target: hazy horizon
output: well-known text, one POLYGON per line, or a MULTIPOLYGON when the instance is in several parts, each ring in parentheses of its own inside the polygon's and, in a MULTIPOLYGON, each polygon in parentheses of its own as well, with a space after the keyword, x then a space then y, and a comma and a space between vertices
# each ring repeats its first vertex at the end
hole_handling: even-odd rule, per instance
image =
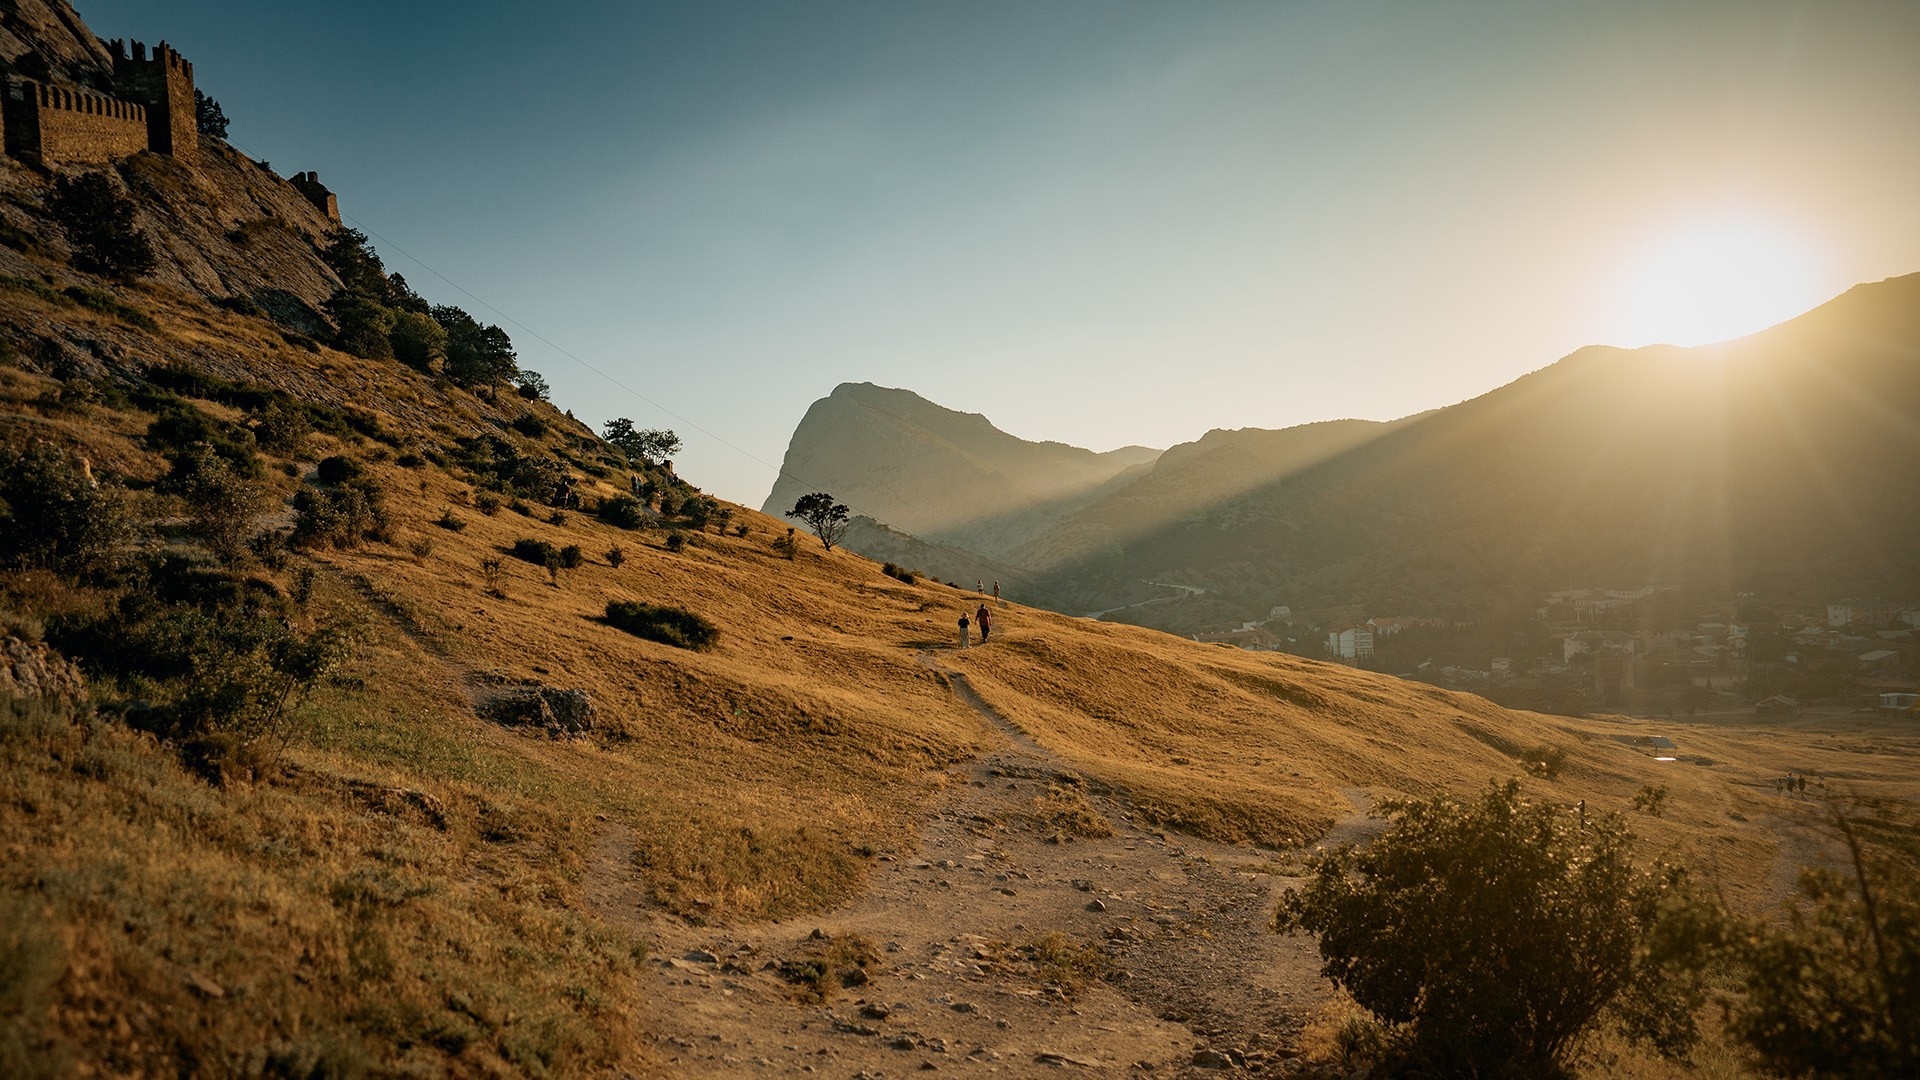
POLYGON ((1789 3, 1545 5, 1160 5, 580 4, 527 17, 518 6, 87 1, 79 11, 103 37, 167 38, 195 62, 199 85, 226 105, 235 143, 287 172, 316 168, 390 264, 430 297, 499 318, 413 262, 412 256, 678 416, 632 397, 509 323, 525 364, 550 378, 555 402, 596 426, 615 414, 682 432, 681 472, 724 497, 757 506, 801 414, 841 381, 900 386, 1022 436, 1100 449, 1185 442, 1212 428, 1279 427, 1339 417, 1390 419, 1474 397, 1584 346, 1746 333, 1808 309, 1856 284, 1920 270, 1920 145, 1897 134, 1920 126, 1920 8, 1889 2, 1836 10, 1789 3))

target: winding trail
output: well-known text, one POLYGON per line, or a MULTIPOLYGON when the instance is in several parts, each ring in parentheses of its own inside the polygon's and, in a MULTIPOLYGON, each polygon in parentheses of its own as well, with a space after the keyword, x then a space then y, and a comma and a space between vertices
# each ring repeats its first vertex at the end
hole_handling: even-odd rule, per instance
POLYGON ((1252 850, 1186 839, 1134 824, 1123 798, 1094 794, 1069 763, 1043 748, 928 650, 919 661, 949 678, 956 694, 1002 739, 1003 747, 953 769, 946 795, 923 823, 916 851, 881 854, 870 889, 834 913, 784 923, 694 926, 650 906, 632 865, 632 843, 620 833, 605 834, 586 892, 596 911, 635 929, 650 943, 653 1010, 642 1020, 667 1076, 897 1076, 926 1070, 1005 1076, 1088 1074, 1219 1075, 1200 1061, 1270 1076, 1298 1073, 1293 1044, 1302 1021, 1328 995, 1313 942, 1274 935, 1267 927, 1277 891, 1289 884, 1252 850), (865 985, 838 991, 825 1003, 800 1004, 776 965, 806 951, 816 935, 860 935, 879 949, 865 985), (1051 790, 1076 795, 1112 825, 1110 838, 1069 838, 1044 823, 1034 801, 1051 790), (1075 980, 1036 966, 1018 948, 1053 933, 1052 943, 1096 951, 1106 977, 1075 980))

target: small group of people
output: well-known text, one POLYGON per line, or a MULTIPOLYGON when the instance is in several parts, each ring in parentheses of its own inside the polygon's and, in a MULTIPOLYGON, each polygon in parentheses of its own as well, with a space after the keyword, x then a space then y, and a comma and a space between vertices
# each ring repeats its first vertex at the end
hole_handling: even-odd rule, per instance
POLYGON ((1786 776, 1774 779, 1776 794, 1804 794, 1806 789, 1806 776, 1791 773, 1786 776))
POLYGON ((973 626, 977 625, 981 644, 987 643, 991 630, 991 613, 986 603, 981 603, 971 620, 964 609, 958 620, 958 638, 959 648, 965 649, 970 647, 970 633, 973 626))

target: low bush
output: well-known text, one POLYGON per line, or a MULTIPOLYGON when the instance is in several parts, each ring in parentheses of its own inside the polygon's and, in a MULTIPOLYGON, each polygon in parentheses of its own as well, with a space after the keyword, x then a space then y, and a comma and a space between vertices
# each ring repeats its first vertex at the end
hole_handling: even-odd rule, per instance
POLYGON ((1788 919, 1737 920, 1728 936, 1745 991, 1735 1002, 1731 1017, 1734 1036, 1749 1047, 1772 1074, 1840 1080, 1920 1075, 1920 830, 1909 805, 1867 802, 1854 805, 1828 805, 1829 823, 1849 855, 1844 868, 1803 868, 1788 919))
POLYGON ((530 412, 525 412, 512 421, 511 426, 515 431, 531 439, 538 439, 544 437, 548 430, 546 423, 530 412))
POLYGON ((601 521, 616 527, 627 529, 639 529, 645 522, 644 507, 640 500, 630 495, 616 495, 601 502, 596 512, 601 521))
POLYGON ((684 649, 701 650, 711 648, 718 636, 718 629, 702 616, 679 608, 629 601, 611 601, 607 604, 605 620, 608 624, 639 637, 684 649))
POLYGON ((676 531, 669 533, 665 540, 664 545, 669 552, 678 553, 684 550, 686 543, 686 537, 681 533, 676 531))
POLYGON ((0 563, 78 573, 101 568, 117 560, 121 547, 134 537, 136 524, 124 492, 114 484, 98 484, 81 461, 54 447, 39 444, 21 453, 0 446, 0 563))
POLYGON ((560 567, 566 569, 573 569, 579 567, 584 561, 584 551, 579 545, 567 545, 559 550, 557 554, 557 562, 560 567))
POLYGON ((436 522, 439 527, 452 532, 462 532, 466 527, 466 522, 456 516, 450 506, 436 522))
POLYGON ((342 484, 360 478, 364 473, 364 467, 352 459, 344 456, 336 455, 325 458, 318 463, 316 477, 320 483, 330 485, 342 484))
POLYGON ((918 584, 919 575, 917 571, 901 567, 889 561, 883 564, 883 573, 890 577, 909 585, 918 584))
POLYGON ((294 496, 295 526, 289 542, 296 546, 308 547, 325 545, 340 548, 354 548, 364 541, 389 539, 391 529, 383 494, 371 478, 357 476, 351 480, 318 488, 305 487, 294 496))
POLYGON ((605 555, 610 566, 617 569, 624 563, 626 556, 623 548, 618 545, 614 545, 609 548, 605 555))
POLYGON ((514 541, 507 552, 512 556, 526 562, 543 567, 556 562, 559 558, 559 553, 555 546, 546 541, 532 538, 521 538, 514 541))
POLYGON ((1643 870, 1630 859, 1632 835, 1617 814, 1583 818, 1559 805, 1522 798, 1514 781, 1467 804, 1449 797, 1384 804, 1389 829, 1365 847, 1335 849, 1311 860, 1307 884, 1284 895, 1275 918, 1277 930, 1318 934, 1324 974, 1387 1027, 1391 1071, 1404 1065, 1442 1076, 1563 1077, 1580 1042, 1610 1012, 1624 1033, 1670 1056, 1682 1056, 1697 1036, 1695 1017, 1705 999, 1700 973, 1712 944, 1711 935, 1690 931, 1712 921, 1711 909, 1692 896, 1681 870, 1659 862, 1643 870))

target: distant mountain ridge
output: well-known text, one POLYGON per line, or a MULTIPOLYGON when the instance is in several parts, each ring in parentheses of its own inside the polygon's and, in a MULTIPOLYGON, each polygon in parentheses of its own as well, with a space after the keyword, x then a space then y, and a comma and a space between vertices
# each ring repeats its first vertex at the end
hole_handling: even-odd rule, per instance
POLYGON ((780 475, 762 509, 777 517, 808 491, 826 490, 864 515, 923 538, 957 544, 996 559, 1044 533, 1063 514, 1099 496, 1115 479, 1142 471, 1160 455, 1158 450, 1129 446, 1102 454, 1058 442, 1031 442, 999 430, 983 416, 942 408, 910 391, 847 382, 813 404, 793 434, 780 475))
MULTIPOLYGON (((1388 423, 1343 419, 1279 430, 1216 431, 1108 478, 1098 490, 1030 509, 1019 530, 998 530, 990 518, 965 519, 966 501, 942 501, 949 513, 929 514, 917 501, 937 502, 974 482, 958 454, 924 456, 907 484, 864 510, 909 532, 889 512, 929 521, 945 542, 996 541, 992 556, 1027 570, 1063 610, 1096 611, 1158 595, 1145 581, 1172 582, 1206 590, 1207 604, 1145 608, 1184 631, 1183 611, 1205 611, 1209 620, 1262 617, 1272 605, 1310 608, 1349 605, 1437 614, 1528 603, 1542 590, 1577 583, 1696 583, 1806 602, 1837 595, 1920 596, 1920 450, 1920 273, 1861 286, 1798 318, 1737 341, 1695 348, 1587 348, 1472 400, 1388 423)), ((836 440, 852 454, 881 448, 858 428, 859 412, 835 411, 836 440)), ((890 468, 885 451, 868 468, 841 468, 837 496, 871 499, 859 480, 890 468)))

